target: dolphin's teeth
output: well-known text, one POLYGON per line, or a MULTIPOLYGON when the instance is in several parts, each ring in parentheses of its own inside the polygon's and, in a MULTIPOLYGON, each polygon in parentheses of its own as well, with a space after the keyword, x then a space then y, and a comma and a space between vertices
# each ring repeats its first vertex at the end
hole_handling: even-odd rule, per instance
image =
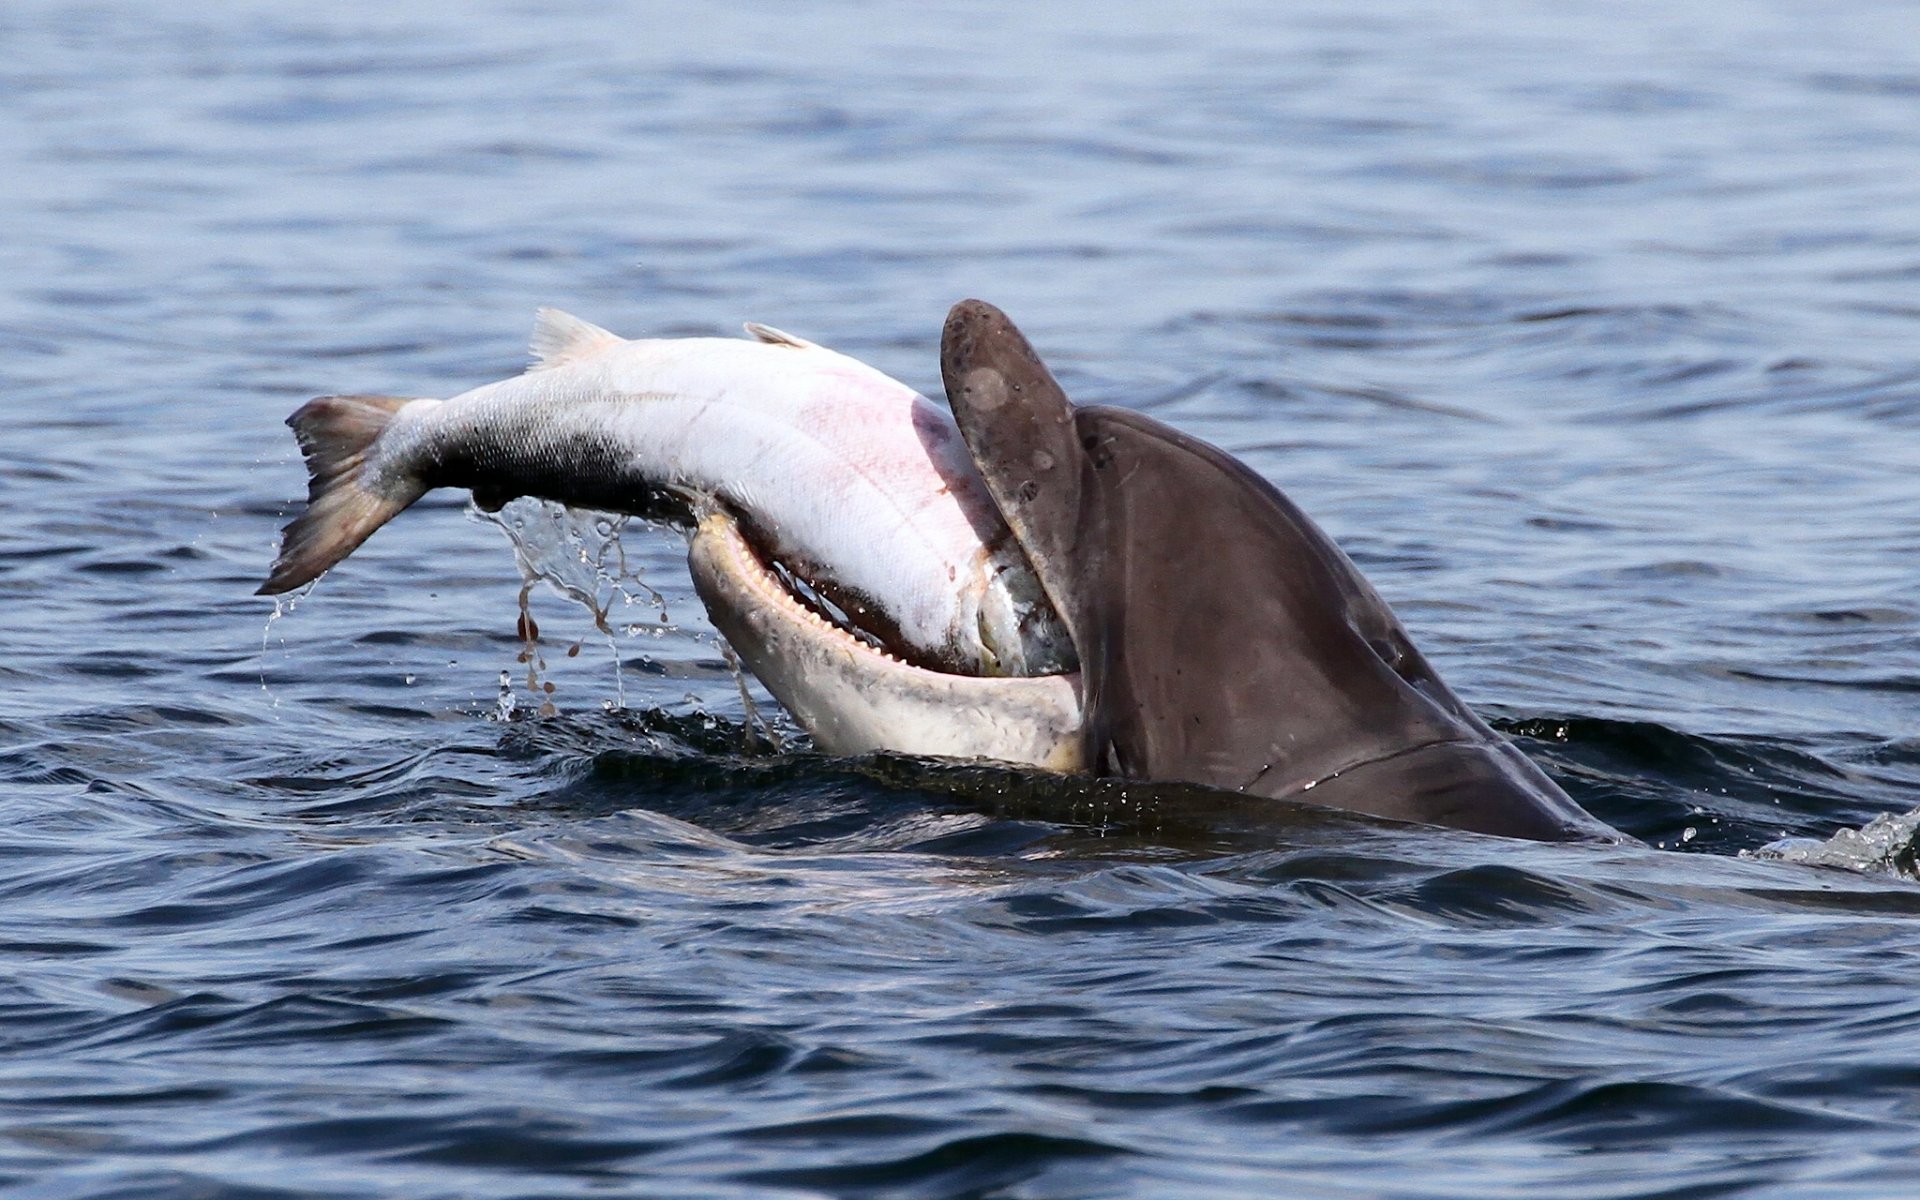
POLYGON ((749 544, 729 517, 708 517, 708 524, 726 529, 722 541, 738 575, 756 582, 769 601, 779 603, 789 612, 795 614, 837 643, 864 654, 876 656, 892 664, 918 670, 915 665, 858 635, 823 614, 812 605, 802 601, 784 577, 749 544))

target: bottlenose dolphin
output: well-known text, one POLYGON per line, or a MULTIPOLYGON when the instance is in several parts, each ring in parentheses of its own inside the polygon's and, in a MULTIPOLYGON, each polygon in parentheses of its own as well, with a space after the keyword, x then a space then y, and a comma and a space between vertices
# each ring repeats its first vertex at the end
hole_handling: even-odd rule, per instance
POLYGON ((1273 486, 1227 453, 1129 409, 1073 406, 1021 332, 994 306, 970 299, 955 306, 944 328, 941 361, 948 400, 975 463, 1076 647, 1081 670, 1068 676, 960 681, 879 654, 819 620, 764 571, 724 513, 701 523, 689 558, 696 587, 715 622, 749 666, 831 753, 879 749, 980 757, 1153 781, 1177 781, 1427 824, 1536 840, 1619 840, 1622 836, 1584 812, 1530 760, 1476 717, 1439 679, 1388 607, 1334 542, 1273 486))

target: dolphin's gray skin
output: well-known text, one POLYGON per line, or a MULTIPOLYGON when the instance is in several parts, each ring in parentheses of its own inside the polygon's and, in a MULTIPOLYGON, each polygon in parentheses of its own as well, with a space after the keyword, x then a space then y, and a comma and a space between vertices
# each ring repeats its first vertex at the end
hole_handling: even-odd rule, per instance
POLYGON ((1537 840, 1620 839, 1620 835, 1584 812, 1533 763, 1483 723, 1441 682, 1389 609, 1342 551, 1279 491, 1230 455, 1128 409, 1073 407, 1019 330, 993 306, 971 299, 953 307, 943 334, 942 372, 954 415, 992 494, 1073 638, 1081 662, 1082 759, 1097 770, 1136 779, 1183 781, 1440 826, 1537 840))

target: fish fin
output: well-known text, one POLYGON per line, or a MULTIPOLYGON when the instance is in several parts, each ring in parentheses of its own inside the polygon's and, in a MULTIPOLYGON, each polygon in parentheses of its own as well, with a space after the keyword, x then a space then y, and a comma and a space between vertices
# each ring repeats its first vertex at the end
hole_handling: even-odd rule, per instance
POLYGON ((372 447, 398 411, 413 399, 388 396, 326 396, 307 402, 289 418, 309 470, 308 507, 283 530, 281 547, 269 576, 256 594, 278 595, 307 584, 348 555, 381 526, 429 490, 423 484, 407 483, 398 488, 369 488, 364 469, 372 447))
POLYGON ((625 340, 605 329, 558 309, 545 307, 538 309, 530 343, 530 351, 533 359, 528 371, 549 369, 582 359, 625 340))
POLYGON ((760 342, 773 345, 784 345, 796 348, 818 348, 817 344, 784 332, 769 326, 755 322, 748 322, 743 326, 746 332, 760 342))

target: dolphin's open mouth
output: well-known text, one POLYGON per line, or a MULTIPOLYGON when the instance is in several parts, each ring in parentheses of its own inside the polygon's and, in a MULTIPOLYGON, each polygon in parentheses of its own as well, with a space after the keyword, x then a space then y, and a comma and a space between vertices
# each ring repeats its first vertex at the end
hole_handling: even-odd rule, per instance
POLYGON ((838 603, 798 569, 763 552, 740 520, 715 501, 702 506, 708 509, 696 522, 696 536, 709 547, 714 565, 743 596, 779 615, 784 622, 812 631, 813 635, 827 640, 849 654, 872 657, 909 669, 940 672, 940 664, 916 660, 920 657, 901 640, 875 605, 856 603, 838 603), (848 609, 856 609, 866 620, 858 622, 848 609))
POLYGON ((748 667, 828 753, 853 754, 882 750, 936 757, 983 758, 1068 771, 1084 768, 1077 675, 986 677, 959 675, 909 661, 871 633, 838 624, 827 605, 806 600, 760 552, 728 513, 715 510, 701 517, 689 550, 689 564, 695 586, 713 622, 748 667))
MULTIPOLYGON (((705 496, 692 501, 692 524, 725 544, 727 561, 737 564, 743 586, 764 602, 803 609, 827 627, 889 661, 933 673, 981 677, 1002 677, 1030 672, 1008 669, 1001 655, 1010 648, 996 637, 985 612, 978 613, 972 638, 958 631, 944 646, 920 645, 903 635, 895 613, 884 602, 814 577, 807 569, 767 551, 768 539, 759 536, 750 521, 716 497, 705 496), (707 524, 707 517, 725 518, 707 524)), ((1011 647, 1040 675, 1073 670, 1078 665, 1069 639, 1063 645, 1049 641, 1034 629, 1034 622, 1058 620, 1043 596, 1018 616, 1019 638, 1032 640, 1026 647, 1011 647)), ((978 552, 972 567, 981 574, 971 581, 974 596, 987 597, 991 548, 978 552)), ((954 591, 965 594, 970 583, 965 577, 952 580, 954 591)), ((1021 589, 1016 582, 1008 587, 1017 596, 1021 589)), ((1038 596, 1038 582, 1029 583, 1038 596)))

